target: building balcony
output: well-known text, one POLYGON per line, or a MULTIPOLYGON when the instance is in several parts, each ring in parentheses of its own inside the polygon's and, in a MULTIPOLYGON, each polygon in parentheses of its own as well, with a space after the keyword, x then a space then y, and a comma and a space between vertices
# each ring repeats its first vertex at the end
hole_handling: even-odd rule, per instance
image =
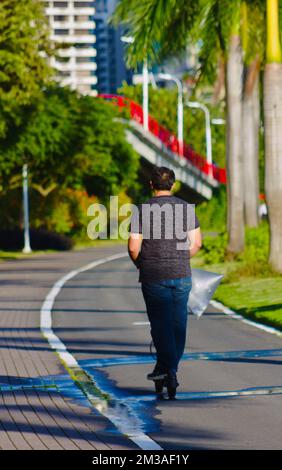
POLYGON ((63 77, 57 76, 55 80, 66 86, 69 86, 78 90, 80 85, 89 85, 89 86, 98 84, 97 83, 97 79, 95 76, 87 77, 81 77, 74 79, 71 77, 63 77))
POLYGON ((85 29, 86 31, 95 29, 96 25, 95 26, 95 22, 91 21, 85 22, 87 21, 82 22, 76 21, 49 21, 50 25, 52 29, 77 29, 77 28, 81 29, 85 29))
POLYGON ((76 67, 75 65, 77 71, 96 71, 97 69, 97 64, 94 62, 90 63, 83 63, 85 64, 80 63, 76 63, 76 67))
POLYGON ((75 64, 71 63, 63 63, 55 61, 54 67, 59 71, 61 72, 70 71, 68 72, 77 71, 94 71, 98 68, 95 62, 83 63, 78 63, 76 62, 75 64))
POLYGON ((77 85, 96 85, 97 83, 97 77, 95 76, 91 76, 87 77, 77 77, 76 80, 77 85))
POLYGON ((73 44, 78 43, 85 43, 87 44, 96 43, 96 36, 93 34, 78 35, 70 34, 64 34, 60 35, 52 33, 50 37, 52 41, 56 41, 58 43, 62 42, 63 43, 69 43, 73 44))
POLYGON ((53 16, 57 15, 72 16, 82 15, 93 16, 95 13, 95 8, 89 7, 79 7, 74 8, 70 7, 63 8, 57 7, 46 7, 45 10, 47 16, 53 16))
POLYGON ((83 48, 83 49, 72 47, 73 48, 65 49, 61 49, 59 55, 62 57, 66 57, 70 58, 75 57, 96 57, 97 55, 97 50, 94 48, 83 48))

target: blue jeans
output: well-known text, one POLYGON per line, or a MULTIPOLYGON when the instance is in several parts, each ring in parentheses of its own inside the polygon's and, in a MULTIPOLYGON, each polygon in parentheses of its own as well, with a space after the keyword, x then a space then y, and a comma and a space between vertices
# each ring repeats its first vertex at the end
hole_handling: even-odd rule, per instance
POLYGON ((151 327, 151 333, 157 356, 157 361, 161 367, 177 372, 179 363, 184 351, 186 338, 187 316, 187 305, 189 296, 192 286, 192 281, 191 277, 186 277, 175 279, 163 280, 156 282, 142 282, 142 291, 146 306, 147 312, 151 327))

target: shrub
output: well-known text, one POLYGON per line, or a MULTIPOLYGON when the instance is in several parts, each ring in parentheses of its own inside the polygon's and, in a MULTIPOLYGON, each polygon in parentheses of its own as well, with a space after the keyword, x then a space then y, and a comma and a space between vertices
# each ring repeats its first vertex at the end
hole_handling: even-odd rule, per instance
POLYGON ((69 208, 69 214, 71 222, 72 222, 70 227, 69 234, 76 239, 84 239, 87 235, 87 226, 90 220, 87 214, 88 207, 93 204, 99 202, 98 198, 95 195, 89 196, 85 190, 79 189, 67 189, 65 193, 65 201, 69 208))
POLYGON ((247 262, 243 261, 242 263, 238 265, 235 269, 232 269, 228 271, 225 277, 225 282, 235 282, 240 281, 241 278, 245 277, 262 278, 279 276, 279 273, 275 272, 270 265, 266 262, 259 261, 247 262))
POLYGON ((80 237, 86 234, 86 228, 89 221, 89 217, 87 217, 87 208, 92 204, 99 201, 95 196, 88 196, 87 191, 68 188, 54 191, 44 198, 40 194, 35 191, 31 192, 30 215, 30 222, 32 227, 37 228, 43 228, 51 232, 59 233, 63 235, 80 237))
POLYGON ((42 229, 31 229, 30 233, 31 243, 32 248, 36 250, 47 249, 52 249, 62 251, 71 250, 73 246, 72 240, 68 237, 64 235, 42 229))
MULTIPOLYGON (((269 246, 269 230, 268 223, 265 221, 260 224, 258 228, 254 228, 246 227, 245 234, 245 249, 239 254, 230 256, 226 249, 227 245, 228 237, 226 232, 221 233, 216 236, 206 236, 203 240, 203 249, 204 259, 207 264, 219 263, 232 260, 242 262, 246 265, 255 265, 267 263, 269 246)), ((253 268, 249 267, 250 271, 253 268)))
POLYGON ((212 200, 201 202, 198 206, 197 204, 196 212, 200 222, 202 230, 211 231, 213 230, 221 232, 220 233, 224 231, 226 226, 226 187, 222 186, 214 190, 212 200))
MULTIPOLYGON (((46 230, 42 229, 30 229, 30 241, 32 249, 37 250, 41 250, 50 249, 62 251, 69 250, 73 247, 73 243, 71 239, 63 235, 54 232, 50 232, 46 230)), ((0 233, 0 249, 7 250, 19 250, 23 248, 24 242, 23 230, 16 228, 17 229, 1 230, 0 233)))
POLYGON ((223 263, 225 259, 226 252, 227 238, 227 233, 223 232, 216 236, 205 236, 203 239, 203 244, 202 248, 204 257, 205 264, 214 264, 223 263))
POLYGON ((258 228, 254 228, 246 227, 245 234, 245 248, 243 252, 238 256, 238 260, 241 260, 247 263, 267 262, 269 249, 269 227, 267 221, 262 221, 258 228))
POLYGON ((21 220, 22 206, 22 187, 18 188, 13 188, 6 192, 0 192, 0 204, 1 224, 1 228, 12 229, 19 226, 21 220))
POLYGON ((237 281, 242 277, 272 277, 278 275, 268 263, 269 243, 269 227, 268 222, 264 221, 260 223, 259 227, 255 228, 246 227, 245 234, 245 248, 243 252, 236 256, 236 260, 240 262, 240 263, 235 270, 230 270, 225 278, 229 282, 237 281))

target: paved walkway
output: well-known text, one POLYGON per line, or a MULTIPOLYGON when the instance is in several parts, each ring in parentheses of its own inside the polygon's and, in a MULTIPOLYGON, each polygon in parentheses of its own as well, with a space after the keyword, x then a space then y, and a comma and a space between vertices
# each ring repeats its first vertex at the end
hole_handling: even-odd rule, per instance
POLYGON ((240 321, 236 321, 210 306, 200 321, 189 315, 188 342, 179 373, 180 385, 176 402, 156 400, 152 383, 144 380, 154 361, 149 351, 150 334, 137 271, 127 257, 94 266, 69 278, 57 296, 52 309, 53 331, 61 341, 60 348, 64 345, 83 370, 93 377, 99 389, 112 397, 107 414, 110 420, 96 410, 70 376, 40 331, 40 312, 44 299, 56 282, 71 271, 125 250, 124 246, 116 246, 31 257, 27 259, 0 263, 0 449, 68 449, 103 450, 138 449, 137 445, 116 429, 113 423, 117 423, 126 434, 139 435, 135 441, 143 448, 153 444, 169 450, 200 449, 281 449, 281 412, 282 386, 279 373, 281 368, 281 338, 264 332, 240 321))
POLYGON ((52 311, 53 330, 83 370, 93 377, 100 390, 113 396, 111 406, 120 413, 124 423, 130 428, 139 429, 158 445, 165 450, 281 449, 282 415, 280 411, 282 402, 281 363, 281 337, 267 333, 224 314, 211 305, 199 321, 193 314, 188 317, 188 333, 185 354, 178 370, 179 385, 176 401, 156 400, 152 382, 146 380, 146 374, 152 370, 154 361, 149 349, 151 337, 137 270, 127 257, 108 262, 79 273, 67 281, 57 296, 52 311))
POLYGON ((104 248, 31 257, 27 259, 0 263, 0 440, 0 449, 34 449, 103 450, 134 449, 138 447, 124 436, 118 433, 109 421, 92 408, 82 392, 74 383, 56 355, 50 348, 40 331, 40 308, 45 297, 55 282, 66 273, 95 259, 122 251, 120 246, 104 248))

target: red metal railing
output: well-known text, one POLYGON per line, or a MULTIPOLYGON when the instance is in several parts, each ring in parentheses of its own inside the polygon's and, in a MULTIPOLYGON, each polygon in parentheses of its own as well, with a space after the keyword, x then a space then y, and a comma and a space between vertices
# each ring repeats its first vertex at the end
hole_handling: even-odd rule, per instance
MULTIPOLYGON (((153 135, 160 139, 164 146, 173 152, 178 154, 179 158, 184 158, 197 168, 202 172, 208 175, 212 175, 215 180, 222 184, 226 184, 226 172, 225 168, 220 168, 213 164, 209 164, 205 158, 191 148, 188 144, 184 143, 183 148, 183 155, 180 150, 180 144, 176 136, 161 125, 153 117, 149 116, 149 120, 148 124, 149 130, 153 135)), ((143 110, 141 106, 128 98, 119 95, 105 94, 99 95, 99 97, 110 100, 118 106, 121 110, 124 108, 129 109, 130 117, 141 125, 143 124, 143 110)))

